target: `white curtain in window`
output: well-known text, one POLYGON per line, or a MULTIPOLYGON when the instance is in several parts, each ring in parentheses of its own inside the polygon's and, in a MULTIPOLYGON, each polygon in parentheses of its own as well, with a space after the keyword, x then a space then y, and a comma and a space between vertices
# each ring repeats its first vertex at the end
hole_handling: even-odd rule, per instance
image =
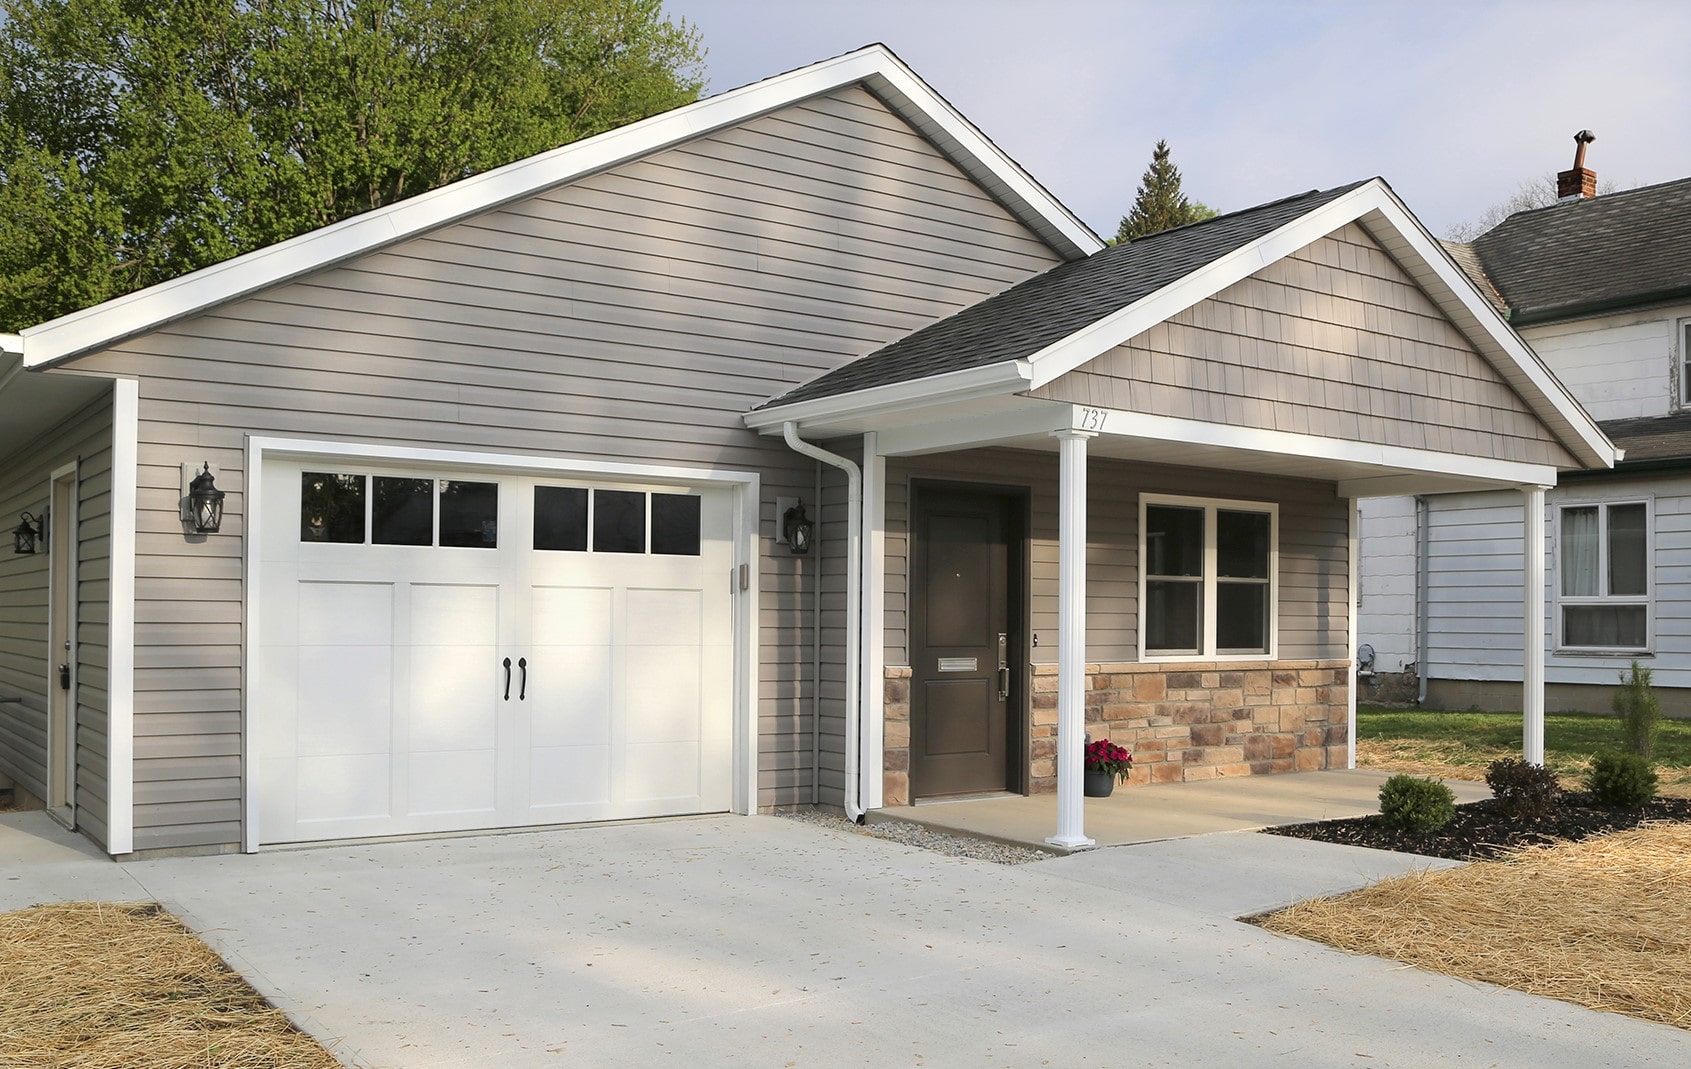
POLYGON ((1562 592, 1563 596, 1598 596, 1599 571, 1598 511, 1595 507, 1587 508, 1571 508, 1562 510, 1561 537, 1561 572, 1562 592))

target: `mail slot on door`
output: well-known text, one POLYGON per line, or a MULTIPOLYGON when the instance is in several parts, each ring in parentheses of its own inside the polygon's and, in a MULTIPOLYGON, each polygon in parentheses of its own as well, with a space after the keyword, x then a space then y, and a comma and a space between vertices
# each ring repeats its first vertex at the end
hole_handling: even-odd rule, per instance
POLYGON ((938 659, 938 672, 976 672, 978 667, 978 659, 974 657, 943 657, 938 659))

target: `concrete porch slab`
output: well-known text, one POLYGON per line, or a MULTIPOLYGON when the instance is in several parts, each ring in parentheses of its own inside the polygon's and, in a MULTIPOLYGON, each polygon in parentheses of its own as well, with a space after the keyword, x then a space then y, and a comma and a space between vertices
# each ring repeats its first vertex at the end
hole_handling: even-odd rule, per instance
MULTIPOLYGON (((1085 798, 1085 834, 1102 846, 1116 846, 1378 813, 1378 790, 1391 774, 1369 768, 1231 778, 1189 783, 1117 787, 1111 798, 1085 798)), ((880 815, 968 835, 1040 847, 1056 828, 1057 803, 1055 794, 928 802, 876 811, 880 815)), ((1447 780, 1459 803, 1491 797, 1484 783, 1447 780)))

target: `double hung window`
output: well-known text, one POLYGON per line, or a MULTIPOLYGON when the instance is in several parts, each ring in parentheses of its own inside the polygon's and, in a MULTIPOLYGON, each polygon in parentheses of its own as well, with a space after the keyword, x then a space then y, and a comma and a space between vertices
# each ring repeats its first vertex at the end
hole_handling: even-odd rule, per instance
POLYGON ((1265 656, 1274 653, 1276 615, 1277 511, 1274 505, 1145 495, 1141 500, 1140 553, 1142 580, 1139 623, 1141 655, 1146 658, 1265 656))
POLYGON ((1559 648, 1638 651, 1649 649, 1650 579, 1649 502, 1636 501, 1562 505, 1559 510, 1558 531, 1559 648))

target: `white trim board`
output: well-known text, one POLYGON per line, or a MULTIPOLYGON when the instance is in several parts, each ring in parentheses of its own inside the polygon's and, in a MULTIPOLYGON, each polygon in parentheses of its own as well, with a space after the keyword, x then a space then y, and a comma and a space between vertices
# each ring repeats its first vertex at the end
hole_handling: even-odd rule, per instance
POLYGON ((252 293, 535 194, 573 180, 850 85, 864 83, 1066 259, 1079 259, 1104 247, 1095 234, 883 45, 874 45, 690 104, 439 188, 25 330, 21 337, 25 365, 35 367, 56 363, 252 293))
POLYGON ((134 851, 134 686, 137 499, 139 419, 139 387, 136 379, 113 379, 113 415, 111 480, 110 597, 108 693, 107 851, 113 855, 125 855, 134 851))
POLYGON ((730 487, 734 492, 735 534, 732 575, 733 631, 736 649, 730 809, 739 815, 756 813, 758 766, 758 646, 761 477, 756 472, 575 460, 569 458, 412 447, 391 447, 327 440, 248 436, 246 444, 246 536, 243 551, 242 720, 242 851, 250 853, 260 849, 258 772, 251 745, 257 727, 251 722, 254 649, 259 649, 262 593, 256 578, 264 550, 263 464, 270 459, 315 459, 382 461, 534 474, 578 475, 660 483, 707 484, 730 487))

